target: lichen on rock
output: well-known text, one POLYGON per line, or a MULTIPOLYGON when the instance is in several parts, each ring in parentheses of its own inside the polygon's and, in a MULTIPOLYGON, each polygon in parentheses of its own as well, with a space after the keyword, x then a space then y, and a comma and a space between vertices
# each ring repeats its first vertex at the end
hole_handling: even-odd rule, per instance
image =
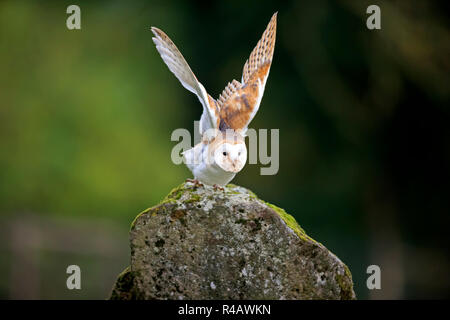
POLYGON ((130 231, 131 253, 131 265, 118 278, 110 298, 115 299, 355 299, 351 274, 346 266, 320 243, 309 237, 292 216, 282 209, 261 200, 252 192, 242 187, 229 184, 222 190, 207 186, 200 186, 186 182, 171 191, 161 203, 140 213, 133 222, 130 231))

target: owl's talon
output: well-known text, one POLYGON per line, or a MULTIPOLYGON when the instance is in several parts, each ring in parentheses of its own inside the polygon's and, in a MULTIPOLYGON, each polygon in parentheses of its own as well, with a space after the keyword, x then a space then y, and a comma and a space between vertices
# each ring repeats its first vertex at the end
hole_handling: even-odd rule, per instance
POLYGON ((221 190, 219 191, 224 191, 224 188, 219 186, 216 184, 214 184, 213 187, 214 191, 221 190))
POLYGON ((202 187, 204 186, 199 180, 195 179, 186 179, 187 182, 190 182, 194 184, 194 188, 202 187))

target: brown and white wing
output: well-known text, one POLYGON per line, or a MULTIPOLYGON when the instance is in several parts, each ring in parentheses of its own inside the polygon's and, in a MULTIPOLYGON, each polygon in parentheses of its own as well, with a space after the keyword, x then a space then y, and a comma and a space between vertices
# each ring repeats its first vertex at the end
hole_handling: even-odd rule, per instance
POLYGON ((196 94, 203 107, 203 113, 200 122, 200 132, 201 134, 210 128, 218 129, 219 125, 219 114, 216 102, 206 91, 202 84, 197 79, 181 53, 169 37, 161 30, 155 27, 150 28, 155 36, 152 38, 160 55, 170 70, 178 79, 185 88, 195 94, 196 94))
POLYGON ((230 128, 245 133, 250 122, 254 117, 259 108, 268 76, 273 57, 276 34, 276 26, 277 12, 272 17, 268 25, 261 38, 245 63, 241 83, 235 80, 228 84, 217 101, 220 112, 220 128, 230 128))

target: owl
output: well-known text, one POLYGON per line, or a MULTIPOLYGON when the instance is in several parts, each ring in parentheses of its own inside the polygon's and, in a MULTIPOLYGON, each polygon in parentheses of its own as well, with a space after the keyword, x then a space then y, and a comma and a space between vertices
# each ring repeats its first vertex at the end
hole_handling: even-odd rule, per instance
POLYGON ((245 142, 246 131, 250 122, 254 117, 259 108, 272 62, 276 36, 276 26, 277 12, 272 17, 261 38, 244 65, 241 81, 233 80, 229 82, 217 100, 211 97, 196 77, 181 53, 169 37, 161 30, 155 27, 150 28, 154 34, 153 41, 164 62, 185 88, 197 96, 203 108, 199 124, 199 130, 202 138, 200 142, 190 149, 183 152, 183 158, 184 162, 193 174, 195 180, 209 185, 223 186, 230 182, 238 172, 242 170, 247 160, 247 150, 245 142))

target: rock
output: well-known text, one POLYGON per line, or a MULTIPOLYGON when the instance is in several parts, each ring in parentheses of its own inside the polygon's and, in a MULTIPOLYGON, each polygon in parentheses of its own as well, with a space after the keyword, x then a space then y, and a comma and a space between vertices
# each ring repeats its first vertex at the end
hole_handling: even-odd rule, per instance
POLYGON ((242 187, 229 185, 222 190, 207 186, 199 186, 187 181, 176 188, 158 205, 148 209, 138 215, 132 225, 130 233, 131 249, 131 265, 118 278, 109 299, 355 299, 351 274, 345 264, 321 244, 309 237, 293 218, 282 209, 258 199, 254 193, 242 187))

